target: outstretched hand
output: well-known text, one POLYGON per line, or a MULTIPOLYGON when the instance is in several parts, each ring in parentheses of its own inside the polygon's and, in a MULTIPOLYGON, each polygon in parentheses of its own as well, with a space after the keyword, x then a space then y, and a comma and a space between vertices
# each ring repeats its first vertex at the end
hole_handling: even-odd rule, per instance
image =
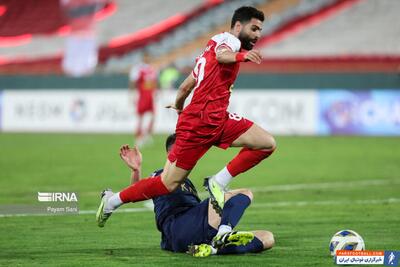
POLYGON ((262 57, 261 53, 257 50, 251 50, 247 52, 245 56, 245 60, 248 61, 255 62, 253 63, 260 64, 262 61, 262 57))
POLYGON ((120 156, 122 160, 126 163, 126 165, 134 171, 139 171, 141 167, 142 161, 142 155, 140 151, 136 146, 133 148, 129 148, 129 145, 122 145, 120 149, 120 156))
POLYGON ((174 109, 175 109, 178 114, 180 114, 182 111, 182 109, 177 108, 176 105, 172 104, 165 106, 165 108, 174 109))

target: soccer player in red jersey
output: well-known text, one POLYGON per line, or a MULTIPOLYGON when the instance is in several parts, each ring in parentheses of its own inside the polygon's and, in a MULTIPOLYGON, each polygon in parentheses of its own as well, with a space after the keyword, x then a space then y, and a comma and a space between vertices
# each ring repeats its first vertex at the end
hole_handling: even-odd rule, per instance
POLYGON ((154 96, 157 89, 158 84, 157 79, 157 71, 149 63, 148 65, 148 60, 145 55, 144 59, 144 63, 136 65, 131 69, 129 76, 130 81, 129 86, 131 90, 137 89, 138 95, 136 106, 136 111, 138 116, 138 120, 137 129, 135 135, 135 141, 138 146, 142 145, 152 136, 154 124, 155 115, 154 104, 154 96), (146 130, 143 130, 143 119, 146 113, 150 115, 150 121, 148 126, 146 130))
MULTIPOLYGON (((228 113, 227 109, 231 92, 239 70, 240 63, 248 61, 259 64, 263 60, 258 50, 253 50, 254 45, 260 37, 265 14, 255 8, 245 6, 236 10, 232 18, 230 31, 213 36, 207 45, 205 50, 196 60, 196 64, 193 71, 180 86, 175 103, 169 107, 177 110, 179 116, 176 128, 176 142, 169 155, 161 175, 142 180, 113 195, 103 196, 96 216, 98 225, 102 227, 115 209, 124 203, 140 201, 167 194, 175 190, 183 182, 197 162, 207 151, 213 145, 225 149, 229 147, 243 147, 239 154, 234 158, 217 174, 205 179, 205 185, 210 194, 210 198, 217 213, 222 211, 224 204, 224 194, 226 186, 232 178, 253 167, 273 153, 276 147, 273 136, 256 124, 236 114, 228 113), (194 89, 192 101, 183 109, 185 100, 194 89)), ((229 231, 229 225, 223 226, 221 231, 229 231)))
MULTIPOLYGON (((227 232, 220 236, 216 236, 219 225, 231 225, 233 228, 237 226, 246 209, 250 206, 253 196, 251 191, 247 189, 238 189, 226 192, 225 195, 226 202, 221 215, 217 214, 213 208, 208 197, 202 201, 198 196, 196 188, 187 176, 181 185, 175 191, 168 194, 153 198, 155 219, 157 228, 161 233, 161 242, 160 244, 162 249, 177 252, 187 252, 196 257, 205 257, 215 254, 220 255, 250 253, 258 253, 271 248, 275 243, 273 234, 269 231, 262 230, 254 231, 233 231, 227 232)), ((131 184, 137 183, 141 177, 141 168, 143 159, 140 151, 137 147, 131 148, 127 145, 120 147, 120 157, 131 170, 131 184)), ((168 153, 174 145, 176 135, 172 134, 166 140, 165 146, 168 153)), ((152 176, 157 176, 164 170, 160 169, 153 172, 152 176)), ((106 189, 103 194, 113 194, 112 189, 106 189)))

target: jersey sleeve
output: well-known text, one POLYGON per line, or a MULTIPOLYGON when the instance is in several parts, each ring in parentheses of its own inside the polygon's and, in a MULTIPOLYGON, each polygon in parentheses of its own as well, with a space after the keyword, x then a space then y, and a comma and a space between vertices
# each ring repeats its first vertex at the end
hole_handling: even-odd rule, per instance
POLYGON ((240 51, 241 43, 239 39, 233 35, 229 33, 225 32, 226 33, 219 34, 213 37, 212 40, 214 40, 216 43, 215 48, 215 52, 219 49, 225 47, 229 49, 234 52, 238 52, 240 51))
POLYGON ((129 80, 132 81, 137 81, 139 79, 140 73, 140 67, 136 66, 133 66, 130 71, 129 76, 129 80))

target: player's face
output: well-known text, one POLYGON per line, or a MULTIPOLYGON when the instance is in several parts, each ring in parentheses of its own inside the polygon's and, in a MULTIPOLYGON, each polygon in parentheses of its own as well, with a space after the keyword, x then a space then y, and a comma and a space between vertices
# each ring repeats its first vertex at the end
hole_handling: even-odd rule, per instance
POLYGON ((241 42, 242 48, 246 50, 252 50, 254 46, 260 37, 261 36, 262 26, 262 22, 257 19, 253 18, 247 23, 242 25, 242 28, 240 32, 238 37, 241 42))

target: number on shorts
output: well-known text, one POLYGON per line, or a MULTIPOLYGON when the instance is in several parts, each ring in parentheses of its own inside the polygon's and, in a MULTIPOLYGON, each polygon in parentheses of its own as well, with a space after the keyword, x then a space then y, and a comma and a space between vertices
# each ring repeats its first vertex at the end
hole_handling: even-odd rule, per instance
POLYGON ((236 121, 240 121, 242 118, 243 117, 235 113, 229 113, 229 118, 236 121))

